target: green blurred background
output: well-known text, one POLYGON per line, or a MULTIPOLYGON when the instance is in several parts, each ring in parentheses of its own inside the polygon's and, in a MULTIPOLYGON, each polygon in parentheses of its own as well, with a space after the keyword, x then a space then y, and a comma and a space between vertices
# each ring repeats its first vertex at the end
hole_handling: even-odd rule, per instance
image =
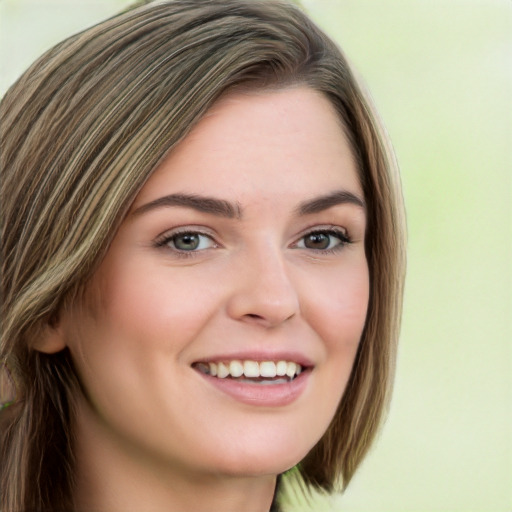
MULTIPOLYGON (((512 2, 508 0, 302 0, 307 11, 339 43, 365 81, 386 124, 401 167, 408 216, 409 258, 404 317, 395 391, 389 418, 379 439, 345 494, 328 505, 318 505, 313 509, 352 512, 512 512, 512 220, 512 2)), ((98 21, 130 4, 132 0, 0 0, 0 95, 41 52, 68 35, 98 21)))

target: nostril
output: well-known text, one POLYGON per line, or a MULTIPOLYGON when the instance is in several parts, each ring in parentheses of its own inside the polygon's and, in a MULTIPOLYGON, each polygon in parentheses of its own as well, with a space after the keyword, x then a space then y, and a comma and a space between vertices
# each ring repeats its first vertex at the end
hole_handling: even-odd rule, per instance
POLYGON ((295 316, 300 310, 299 301, 296 289, 287 277, 282 275, 277 276, 272 272, 266 272, 263 280, 251 273, 247 280, 236 286, 228 298, 226 309, 228 316, 239 321, 270 327, 279 325, 295 316))
POLYGON ((259 325, 264 327, 269 328, 277 326, 281 324, 290 318, 294 317, 293 313, 285 318, 283 315, 273 317, 270 313, 268 316, 251 313, 247 313, 238 319, 249 323, 247 324, 259 325))

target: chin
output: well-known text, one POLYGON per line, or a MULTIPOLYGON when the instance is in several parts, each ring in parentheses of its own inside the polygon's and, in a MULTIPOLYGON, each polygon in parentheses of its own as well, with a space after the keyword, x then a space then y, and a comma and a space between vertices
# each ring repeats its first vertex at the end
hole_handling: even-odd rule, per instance
MULTIPOLYGON (((271 437, 266 439, 266 443, 259 445, 243 446, 243 441, 239 442, 237 448, 232 450, 225 451, 220 458, 217 453, 215 457, 217 467, 219 472, 232 476, 249 476, 278 475, 290 469, 300 462, 307 454, 313 446, 312 443, 302 447, 297 443, 289 442, 285 443, 277 442, 272 442, 271 437)), ((289 436, 291 441, 294 436, 289 436)))

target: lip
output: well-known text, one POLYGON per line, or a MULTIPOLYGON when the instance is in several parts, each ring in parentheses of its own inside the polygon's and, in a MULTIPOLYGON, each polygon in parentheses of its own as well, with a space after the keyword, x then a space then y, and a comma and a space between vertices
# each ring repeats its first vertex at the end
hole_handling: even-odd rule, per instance
POLYGON ((312 369, 309 367, 291 381, 286 383, 262 385, 247 383, 229 378, 222 379, 205 374, 197 370, 193 370, 204 379, 206 383, 239 402, 249 405, 263 407, 282 407, 290 404, 297 400, 305 390, 309 381, 312 369))
POLYGON ((297 400, 307 387, 314 365, 311 359, 299 352, 293 351, 278 351, 266 350, 219 353, 201 358, 192 363, 226 362, 237 360, 243 361, 250 360, 258 362, 269 361, 289 361, 302 365, 303 371, 290 382, 277 384, 261 385, 236 380, 229 378, 222 379, 205 374, 196 369, 192 368, 208 385, 212 385, 215 389, 242 403, 254 406, 267 407, 282 407, 290 404, 297 400))

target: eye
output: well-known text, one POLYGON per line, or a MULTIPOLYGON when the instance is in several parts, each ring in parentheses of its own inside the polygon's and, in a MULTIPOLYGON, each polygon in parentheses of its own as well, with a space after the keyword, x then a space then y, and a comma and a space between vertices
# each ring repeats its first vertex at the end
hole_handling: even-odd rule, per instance
POLYGON ((180 252, 193 252, 208 249, 216 246, 214 240, 208 235, 202 233, 190 231, 189 231, 165 235, 162 239, 157 241, 157 245, 161 247, 168 247, 180 252))
POLYGON ((336 229, 327 229, 323 230, 318 230, 312 231, 303 236, 296 244, 297 248, 309 249, 321 251, 329 251, 339 249, 351 242, 348 236, 343 231, 336 229))

